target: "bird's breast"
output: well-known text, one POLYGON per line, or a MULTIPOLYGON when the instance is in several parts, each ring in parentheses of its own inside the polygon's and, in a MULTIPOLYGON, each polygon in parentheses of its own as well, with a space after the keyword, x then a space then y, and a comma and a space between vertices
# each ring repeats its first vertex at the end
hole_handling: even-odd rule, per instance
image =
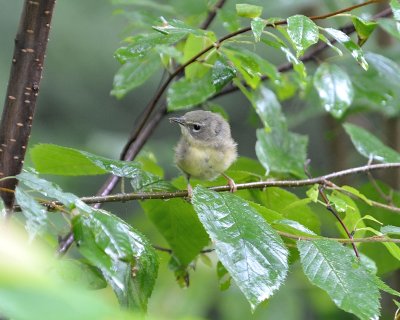
POLYGON ((189 144, 187 141, 182 141, 177 145, 176 159, 176 163, 180 169, 194 178, 206 180, 212 180, 225 171, 232 163, 236 158, 236 149, 235 145, 227 146, 222 146, 218 148, 214 147, 208 147, 189 144))

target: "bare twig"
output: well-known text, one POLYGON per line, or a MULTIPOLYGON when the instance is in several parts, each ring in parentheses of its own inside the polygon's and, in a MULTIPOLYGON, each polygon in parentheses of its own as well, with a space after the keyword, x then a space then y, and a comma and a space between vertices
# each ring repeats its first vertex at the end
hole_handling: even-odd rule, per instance
POLYGON ((208 16, 207 17, 203 22, 200 27, 202 29, 208 29, 208 28, 214 19, 216 15, 218 10, 222 8, 225 3, 226 0, 219 0, 215 5, 209 12, 208 16))
MULTIPOLYGON (((338 221, 347 235, 349 239, 353 239, 353 235, 349 231, 347 227, 344 223, 344 222, 336 211, 332 206, 326 195, 324 191, 324 186, 328 183, 324 182, 326 183, 320 185, 318 189, 319 194, 325 203, 326 207, 326 209, 334 215, 334 216, 338 221)), ((308 169, 308 165, 310 161, 308 160, 304 166, 304 170, 306 174, 311 179, 311 175, 308 169)), ((360 258, 359 253, 354 243, 351 243, 352 246, 354 251, 357 258, 360 258)))
MULTIPOLYGON (((385 169, 400 168, 400 163, 386 163, 382 164, 376 164, 357 167, 313 178, 298 180, 271 180, 237 184, 237 190, 252 189, 263 189, 269 187, 286 187, 290 188, 297 187, 302 187, 317 184, 330 187, 335 185, 330 182, 331 180, 345 176, 357 174, 361 173, 365 173, 369 170, 378 170, 385 169)), ((135 200, 140 200, 161 199, 163 200, 175 198, 183 198, 187 197, 187 190, 179 190, 181 191, 169 192, 144 192, 124 193, 102 196, 82 197, 81 200, 87 204, 111 202, 123 202, 135 200)), ((226 185, 224 186, 216 186, 208 189, 218 192, 229 191, 230 187, 226 185)), ((48 207, 61 204, 57 202, 46 202, 42 204, 48 207)), ((390 211, 392 207, 387 206, 386 208, 390 211)))
POLYGON ((387 242, 396 243, 400 243, 400 239, 392 239, 385 236, 376 236, 364 238, 354 238, 350 239, 336 238, 322 237, 314 236, 316 237, 310 236, 303 236, 291 234, 286 232, 278 231, 277 232, 277 233, 284 237, 296 240, 315 241, 324 239, 327 240, 331 240, 336 241, 342 243, 369 243, 373 242, 378 243, 383 243, 387 242))
MULTIPOLYGON (((15 176, 21 172, 30 135, 44 63, 55 0, 39 0, 31 1, 25 0, 18 31, 15 40, 15 45, 5 102, 0 127, 0 178, 4 177, 15 176)), ((14 191, 18 182, 15 178, 0 180, 0 186, 14 191)), ((14 202, 14 193, 0 192, 1 196, 7 208, 11 208, 14 202)))

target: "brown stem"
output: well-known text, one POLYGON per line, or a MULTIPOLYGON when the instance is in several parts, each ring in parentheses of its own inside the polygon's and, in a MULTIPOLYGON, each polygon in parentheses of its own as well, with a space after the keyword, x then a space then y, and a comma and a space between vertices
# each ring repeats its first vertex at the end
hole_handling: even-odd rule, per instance
MULTIPOLYGON (((325 203, 326 205, 326 209, 331 212, 338 221, 347 235, 349 239, 353 240, 353 236, 348 229, 341 218, 333 207, 325 194, 323 190, 323 186, 320 186, 318 190, 320 195, 325 203)), ((360 259, 360 256, 357 248, 354 242, 352 240, 351 244, 357 258, 360 259)))
POLYGON ((284 237, 296 240, 315 241, 324 239, 336 241, 342 243, 358 243, 385 242, 400 243, 400 239, 394 239, 388 238, 385 236, 376 236, 364 238, 359 238, 347 239, 339 238, 317 237, 296 235, 285 232, 279 231, 277 231, 277 233, 284 237))
MULTIPOLYGON (((263 189, 269 187, 279 187, 294 188, 308 186, 316 184, 331 188, 340 189, 329 181, 335 179, 342 177, 361 173, 365 173, 369 171, 387 169, 400 168, 400 163, 385 163, 383 164, 377 164, 362 166, 340 171, 317 177, 299 180, 270 180, 246 183, 238 184, 236 185, 238 190, 253 189, 263 189)), ((179 190, 181 191, 169 192, 144 192, 124 193, 102 196, 97 196, 85 197, 79 198, 84 202, 88 204, 111 202, 122 202, 136 200, 163 199, 182 198, 188 197, 187 190, 179 190)), ((226 185, 211 187, 208 189, 218 192, 230 191, 230 186, 226 185)), ((51 209, 55 205, 60 205, 60 203, 56 201, 42 203, 51 209)), ((386 209, 400 213, 400 209, 396 207, 385 206, 386 209)))
MULTIPOLYGON (((48 40, 52 16, 56 0, 25 0, 15 41, 14 51, 4 107, 0 125, 0 178, 14 176, 21 172, 30 135, 43 68, 48 40)), ((14 202, 14 193, 0 192, 1 196, 7 208, 11 208, 14 202)), ((0 187, 15 190, 17 183, 17 179, 5 179, 0 182, 0 187)))
POLYGON ((219 0, 215 5, 209 12, 209 13, 207 17, 203 22, 200 27, 200 28, 204 30, 208 28, 214 19, 217 13, 218 9, 221 9, 225 3, 227 1, 225 0, 219 0))

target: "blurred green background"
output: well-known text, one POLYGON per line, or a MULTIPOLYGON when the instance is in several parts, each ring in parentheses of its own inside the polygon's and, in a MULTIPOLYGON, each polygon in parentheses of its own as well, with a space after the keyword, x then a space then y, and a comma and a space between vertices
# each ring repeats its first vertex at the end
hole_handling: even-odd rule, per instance
MULTIPOLYGON (((125 29, 129 22, 122 16, 112 14, 116 8, 108 1, 95 0, 75 1, 58 0, 54 14, 47 55, 30 145, 38 143, 52 143, 84 150, 117 159, 129 133, 134 127, 135 119, 146 104, 159 84, 161 74, 154 77, 143 86, 135 90, 119 101, 110 95, 114 75, 119 66, 113 57, 113 52, 120 46, 122 37, 130 33, 125 29)), ((149 315, 176 319, 180 317, 195 316, 206 319, 354 319, 351 315, 339 311, 324 292, 311 286, 305 279, 298 264, 293 265, 287 282, 270 301, 256 310, 255 314, 251 315, 249 306, 240 292, 234 285, 227 291, 219 292, 215 270, 215 257, 211 254, 213 264, 212 268, 200 261, 191 276, 191 286, 186 289, 180 289, 168 267, 169 255, 160 253, 162 264, 158 281, 149 308, 149 315)), ((331 155, 342 151, 335 149, 334 139, 342 139, 342 149, 350 146, 348 139, 343 137, 327 116, 307 117, 303 107, 315 103, 315 95, 310 94, 307 101, 296 99, 283 103, 296 132, 308 134, 310 138, 309 153, 315 173, 324 173, 339 167, 343 169, 344 161, 332 159, 331 155)), ((248 102, 239 92, 217 100, 229 114, 234 136, 239 145, 239 153, 254 158, 255 133, 254 127, 258 126, 248 102)), ((23 1, 2 0, 0 15, 0 98, 4 101, 13 49, 13 41, 17 29, 23 1)), ((173 164, 173 146, 178 139, 179 131, 164 119, 144 149, 153 153, 170 178, 180 174, 173 164)), ((286 17, 294 13, 315 14, 327 12, 350 5, 350 1, 286 1, 267 3, 269 9, 264 9, 265 15, 286 17)), ((136 228, 142 231, 157 244, 164 245, 163 241, 135 203, 127 203, 116 205, 108 205, 109 209, 131 221, 136 228)), ((80 195, 93 195, 105 177, 70 178, 50 177, 68 191, 80 195)), ((366 50, 383 51, 399 61, 398 45, 382 47, 376 35, 367 45, 366 50)), ((366 122, 377 135, 385 133, 380 124, 385 120, 378 116, 373 121, 363 116, 357 120, 366 122)), ((347 158, 347 165, 362 165, 365 161, 352 153, 347 158)), ((316 106, 310 114, 320 115, 320 110, 316 106)), ((283 61, 278 55, 270 57, 272 61, 283 61)), ((266 6, 265 1, 246 1, 266 6)), ((223 34, 223 30, 219 28, 219 35, 223 34)), ((30 165, 29 157, 25 163, 30 165)))

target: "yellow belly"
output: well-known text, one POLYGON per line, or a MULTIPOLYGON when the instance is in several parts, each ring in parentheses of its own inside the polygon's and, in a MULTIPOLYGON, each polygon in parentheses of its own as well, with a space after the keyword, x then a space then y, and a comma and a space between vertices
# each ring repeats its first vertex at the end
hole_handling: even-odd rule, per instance
POLYGON ((206 180, 211 180, 215 178, 225 171, 232 163, 236 158, 236 152, 235 148, 224 148, 218 149, 193 146, 185 146, 185 152, 179 157, 177 157, 176 162, 179 168, 194 178, 206 180))

